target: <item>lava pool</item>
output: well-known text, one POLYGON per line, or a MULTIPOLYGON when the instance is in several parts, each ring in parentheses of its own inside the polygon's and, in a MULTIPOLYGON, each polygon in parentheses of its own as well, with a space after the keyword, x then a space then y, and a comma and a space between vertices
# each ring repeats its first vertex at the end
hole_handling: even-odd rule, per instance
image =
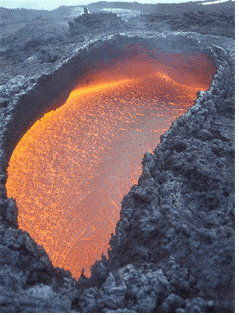
POLYGON ((141 160, 146 151, 152 152, 160 141, 160 135, 169 129, 172 122, 187 111, 193 104, 198 90, 207 90, 210 85, 215 69, 209 57, 200 53, 177 54, 161 54, 153 58, 146 54, 133 57, 123 61, 119 60, 104 69, 95 70, 81 78, 77 87, 72 91, 64 105, 46 114, 32 126, 17 144, 9 162, 7 188, 8 196, 16 199, 19 211, 18 222, 21 229, 28 231, 34 240, 44 247, 54 265, 71 271, 74 277, 79 277, 83 267, 86 275, 90 276, 90 267, 95 261, 100 259, 102 252, 106 254, 111 233, 114 233, 116 224, 119 219, 121 201, 132 185, 136 184, 141 171, 141 160))

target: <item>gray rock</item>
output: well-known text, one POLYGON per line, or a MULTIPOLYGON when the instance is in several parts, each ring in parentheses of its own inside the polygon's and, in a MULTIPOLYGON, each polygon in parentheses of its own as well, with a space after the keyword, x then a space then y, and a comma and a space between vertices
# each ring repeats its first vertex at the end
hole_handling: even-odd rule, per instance
POLYGON ((96 297, 98 294, 98 290, 95 288, 89 288, 89 289, 84 291, 83 293, 79 298, 78 302, 77 307, 80 308, 81 312, 86 313, 91 313, 96 312, 97 308, 97 304, 96 297))
POLYGON ((163 303, 161 305, 160 310, 161 308, 161 312, 170 313, 174 312, 176 309, 181 308, 185 305, 185 301, 179 296, 172 293, 163 301, 163 303))
POLYGON ((234 181, 234 41, 225 37, 198 34, 207 32, 212 34, 232 36, 233 25, 228 29, 228 16, 215 14, 226 28, 217 25, 217 19, 192 12, 174 20, 166 19, 178 29, 192 29, 192 33, 174 33, 165 26, 163 35, 158 31, 147 34, 140 30, 145 29, 146 17, 142 17, 141 25, 133 34, 113 35, 115 28, 124 28, 124 24, 117 24, 118 18, 107 25, 107 19, 99 22, 107 28, 95 27, 95 21, 81 21, 72 27, 79 32, 84 32, 84 38, 75 34, 50 37, 48 31, 43 38, 24 37, 22 32, 14 39, 9 37, 5 39, 1 55, 3 62, 0 71, 5 72, 0 81, 0 190, 0 263, 2 267, 0 274, 0 311, 6 312, 103 312, 234 312, 234 266, 234 232, 235 228, 234 181), (198 93, 194 106, 184 115, 176 120, 171 127, 161 138, 161 142, 152 154, 146 153, 142 162, 143 172, 138 182, 124 198, 119 222, 110 242, 109 259, 102 259, 95 268, 90 279, 81 279, 76 288, 76 282, 69 273, 53 266, 43 248, 35 243, 28 234, 17 228, 17 209, 13 199, 7 199, 5 185, 8 159, 18 140, 29 126, 30 119, 39 119, 50 106, 64 102, 75 83, 76 76, 95 61, 98 52, 105 47, 105 58, 115 58, 114 53, 133 44, 154 45, 164 52, 173 53, 195 50, 209 54, 218 67, 209 91, 198 93), (63 96, 59 100, 59 90, 63 91, 63 96), (83 66, 79 60, 84 60, 83 66), (113 30, 110 25, 115 25, 113 30))
POLYGON ((202 129, 200 130, 199 131, 197 137, 200 139, 204 140, 202 141, 211 140, 213 138, 213 134, 208 130, 206 129, 202 129))
POLYGON ((17 207, 16 202, 14 199, 10 198, 8 200, 7 198, 7 203, 5 212, 4 216, 6 220, 6 221, 10 223, 16 227, 18 227, 18 211, 17 207))
POLYGON ((115 309, 121 307, 124 305, 126 292, 127 292, 127 287, 124 281, 120 277, 117 282, 115 278, 111 272, 110 274, 106 280, 102 287, 99 291, 99 296, 97 300, 97 303, 100 309, 105 308, 115 309))

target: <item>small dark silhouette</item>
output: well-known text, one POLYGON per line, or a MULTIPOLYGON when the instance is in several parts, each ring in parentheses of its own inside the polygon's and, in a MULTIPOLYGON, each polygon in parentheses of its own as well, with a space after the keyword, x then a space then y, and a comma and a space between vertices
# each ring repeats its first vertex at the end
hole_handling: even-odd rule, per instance
POLYGON ((88 8, 86 7, 84 7, 84 15, 89 15, 90 13, 88 8))

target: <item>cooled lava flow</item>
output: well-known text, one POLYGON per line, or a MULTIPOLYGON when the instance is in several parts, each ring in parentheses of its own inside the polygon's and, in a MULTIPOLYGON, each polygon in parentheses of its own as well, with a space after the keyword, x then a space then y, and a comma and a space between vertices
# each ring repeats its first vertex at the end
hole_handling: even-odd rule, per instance
POLYGON ((90 276, 90 266, 107 251, 110 234, 114 232, 115 226, 119 216, 121 200, 133 184, 137 184, 137 180, 141 172, 141 162, 144 153, 153 150, 160 141, 160 135, 167 130, 175 119, 186 112, 188 108, 192 106, 198 90, 205 90, 209 88, 215 70, 210 60, 206 55, 196 53, 192 54, 171 55, 163 54, 151 59, 146 56, 133 57, 122 62, 117 62, 105 69, 90 74, 80 81, 79 86, 72 92, 64 105, 46 114, 31 127, 16 146, 9 163, 7 187, 8 195, 16 199, 19 210, 19 225, 21 229, 28 231, 35 241, 43 245, 54 265, 70 270, 75 277, 79 276, 84 266, 86 276, 90 276))

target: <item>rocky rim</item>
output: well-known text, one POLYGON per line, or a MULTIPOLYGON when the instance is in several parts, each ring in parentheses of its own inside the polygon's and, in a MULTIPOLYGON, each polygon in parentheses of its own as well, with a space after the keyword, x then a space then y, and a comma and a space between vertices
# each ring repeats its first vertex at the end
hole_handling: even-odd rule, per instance
MULTIPOLYGON (((101 21, 98 17, 99 28, 92 31, 95 21, 88 23, 84 35, 79 32, 68 33, 70 29, 60 29, 60 34, 51 36, 54 23, 42 23, 46 26, 44 38, 37 38, 29 33, 29 26, 14 38, 9 36, 1 40, 1 69, 0 122, 1 126, 0 139, 0 210, 0 265, 0 311, 5 312, 70 312, 74 311, 87 312, 234 312, 234 267, 234 219, 235 215, 234 192, 234 59, 233 22, 226 34, 224 23, 218 24, 218 19, 224 19, 223 13, 218 10, 216 26, 205 31, 206 22, 199 21, 193 27, 187 23, 187 15, 176 15, 172 26, 170 22, 173 18, 166 19, 159 16, 142 16, 127 23, 119 19, 115 22, 110 15, 109 22, 110 30, 103 24, 104 34, 101 34, 101 21), (8 159, 6 138, 10 140, 15 131, 9 127, 20 107, 21 102, 30 103, 33 96, 37 97, 46 82, 68 67, 82 48, 89 52, 102 42, 111 41, 117 46, 130 38, 149 38, 179 36, 189 39, 208 51, 214 60, 218 69, 209 90, 198 95, 194 105, 186 114, 175 121, 170 129, 161 138, 161 142, 153 153, 146 153, 142 163, 144 169, 137 185, 132 187, 127 196, 123 199, 120 219, 117 224, 115 234, 110 241, 111 248, 108 260, 104 257, 92 267, 92 276, 88 280, 82 275, 78 281, 72 278, 70 273, 58 268, 54 268, 43 248, 35 243, 27 233, 18 229, 17 222, 17 209, 15 201, 7 198, 5 186, 8 159), (161 30, 155 30, 156 25, 160 19, 161 30), (112 32, 112 25, 116 27, 112 32)), ((80 29, 76 19, 72 25, 76 29, 80 29)), ((194 12, 191 16, 203 14, 194 12)))

